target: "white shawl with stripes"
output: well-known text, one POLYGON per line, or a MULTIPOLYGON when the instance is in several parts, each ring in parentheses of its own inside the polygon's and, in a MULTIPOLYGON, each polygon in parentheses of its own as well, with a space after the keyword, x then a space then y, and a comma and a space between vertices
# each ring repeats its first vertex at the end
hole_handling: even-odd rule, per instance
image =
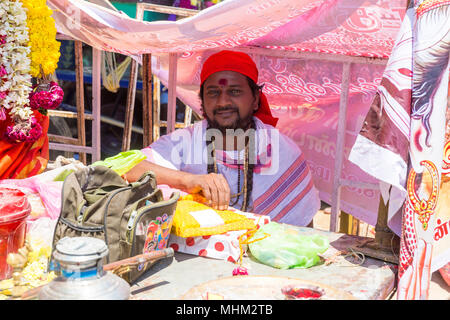
MULTIPOLYGON (((291 139, 280 133, 277 129, 254 118, 256 127, 256 157, 257 161, 254 169, 252 194, 247 211, 270 216, 272 221, 301 226, 307 226, 320 207, 320 201, 308 167, 307 162, 299 148, 291 139)), ((172 133, 161 137, 148 147, 141 151, 147 156, 147 160, 168 168, 199 174, 207 174, 207 164, 206 132, 207 122, 203 120, 189 127, 177 130, 172 133)), ((239 189, 237 185, 238 176, 236 163, 241 163, 245 152, 231 151, 216 151, 218 172, 224 175, 229 184, 232 194, 237 193, 239 189)), ((242 195, 235 207, 240 210, 242 202, 242 195)), ((241 171, 240 185, 243 185, 243 175, 241 171)))

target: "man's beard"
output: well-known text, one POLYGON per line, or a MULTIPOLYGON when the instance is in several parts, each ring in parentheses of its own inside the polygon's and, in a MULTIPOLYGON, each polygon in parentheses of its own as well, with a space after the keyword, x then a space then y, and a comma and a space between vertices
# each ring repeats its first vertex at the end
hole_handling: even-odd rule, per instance
POLYGON ((214 110, 214 115, 219 111, 225 111, 230 110, 235 111, 237 115, 236 120, 232 124, 225 126, 219 124, 216 120, 209 118, 205 111, 203 114, 208 123, 208 127, 214 129, 218 129, 221 133, 225 135, 227 134, 227 130, 232 130, 231 133, 235 130, 240 129, 247 130, 250 126, 252 119, 253 115, 251 112, 246 118, 241 118, 238 108, 230 107, 227 107, 214 110))

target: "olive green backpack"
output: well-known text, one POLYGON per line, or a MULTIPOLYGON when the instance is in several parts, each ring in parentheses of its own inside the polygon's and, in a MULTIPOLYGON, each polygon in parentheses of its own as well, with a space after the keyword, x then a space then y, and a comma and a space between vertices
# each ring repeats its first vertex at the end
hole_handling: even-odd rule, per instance
MULTIPOLYGON (((161 189, 157 188, 154 172, 147 172, 136 182, 128 183, 124 180, 113 170, 101 165, 96 166, 88 166, 70 173, 65 179, 63 184, 61 213, 56 225, 53 238, 53 251, 57 242, 64 237, 71 237, 88 236, 102 239, 106 242, 109 252, 105 263, 110 263, 155 250, 166 249, 179 194, 174 192, 168 201, 164 201, 161 189)), ((133 270, 122 277, 131 283, 146 271, 152 265, 150 264, 139 270, 133 270)))

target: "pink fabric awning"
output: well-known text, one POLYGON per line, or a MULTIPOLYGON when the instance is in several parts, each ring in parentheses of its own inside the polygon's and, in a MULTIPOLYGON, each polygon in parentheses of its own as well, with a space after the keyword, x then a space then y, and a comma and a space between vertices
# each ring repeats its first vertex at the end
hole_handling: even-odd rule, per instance
MULTIPOLYGON (((331 204, 338 113, 342 79, 343 61, 351 62, 345 155, 346 159, 359 131, 375 94, 383 72, 385 63, 394 45, 406 7, 406 0, 375 1, 347 0, 312 1, 308 0, 227 0, 209 8, 192 17, 176 21, 164 21, 144 22, 129 18, 123 13, 112 11, 82 0, 47 0, 48 5, 53 9, 58 31, 79 40, 98 49, 136 56, 145 53, 152 53, 152 71, 167 86, 169 57, 168 52, 179 52, 177 68, 177 96, 196 111, 201 111, 198 96, 201 64, 211 53, 227 48, 248 52, 258 65, 260 72, 259 84, 264 84, 264 89, 275 116, 280 118, 278 128, 294 140, 304 152, 313 172, 315 184, 320 192, 321 199, 331 204)), ((341 209, 370 224, 376 223, 379 194, 377 190, 352 187, 343 187, 341 198, 341 209)), ((344 160, 343 176, 347 179, 374 183, 378 182, 351 162, 344 160)))

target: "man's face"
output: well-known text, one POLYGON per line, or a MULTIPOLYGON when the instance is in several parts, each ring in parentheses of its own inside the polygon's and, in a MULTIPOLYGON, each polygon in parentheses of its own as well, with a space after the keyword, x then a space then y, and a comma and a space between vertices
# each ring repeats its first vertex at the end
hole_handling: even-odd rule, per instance
POLYGON ((208 121, 211 127, 216 128, 222 131, 226 129, 247 129, 251 121, 254 112, 258 109, 259 101, 259 95, 254 95, 248 83, 247 77, 235 71, 221 71, 213 74, 207 78, 203 85, 203 103, 204 115, 208 121))

